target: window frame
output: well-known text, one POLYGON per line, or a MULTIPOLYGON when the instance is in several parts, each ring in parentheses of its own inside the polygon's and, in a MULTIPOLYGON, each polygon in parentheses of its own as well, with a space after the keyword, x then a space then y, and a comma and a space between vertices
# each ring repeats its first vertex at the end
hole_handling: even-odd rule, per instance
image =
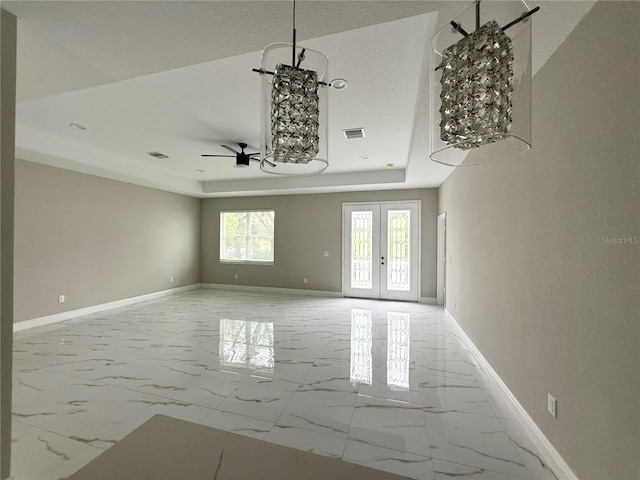
POLYGON ((227 210, 220 211, 219 224, 219 263, 224 264, 239 264, 262 265, 273 265, 275 261, 275 209, 271 208, 265 209, 227 210), (251 240, 258 237, 252 235, 250 226, 251 224, 251 214, 256 213, 269 213, 270 211, 273 215, 273 229, 271 237, 271 244, 272 260, 240 259, 229 259, 223 258, 223 249, 226 244, 225 240, 224 219, 225 214, 247 213, 247 233, 244 235, 233 235, 241 238, 244 237, 245 243, 245 256, 250 250, 251 240))

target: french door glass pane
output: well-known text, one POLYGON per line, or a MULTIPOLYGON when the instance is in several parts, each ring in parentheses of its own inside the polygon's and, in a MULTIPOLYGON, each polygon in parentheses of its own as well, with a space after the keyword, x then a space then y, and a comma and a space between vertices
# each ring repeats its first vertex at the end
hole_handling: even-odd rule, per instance
POLYGON ((388 312, 387 355, 387 384, 393 390, 409 390, 410 342, 410 314, 404 313, 388 312))
POLYGON ((387 286, 388 290, 404 291, 410 291, 410 253, 409 249, 410 241, 410 210, 389 210, 387 220, 388 224, 387 253, 388 264, 387 271, 387 286))
POLYGON ((373 328, 372 321, 372 313, 370 310, 358 309, 351 309, 351 348, 350 381, 353 383, 372 384, 372 332, 373 328))
POLYGON ((373 279, 372 278, 372 244, 373 222, 373 211, 354 211, 351 216, 351 288, 372 288, 373 279))

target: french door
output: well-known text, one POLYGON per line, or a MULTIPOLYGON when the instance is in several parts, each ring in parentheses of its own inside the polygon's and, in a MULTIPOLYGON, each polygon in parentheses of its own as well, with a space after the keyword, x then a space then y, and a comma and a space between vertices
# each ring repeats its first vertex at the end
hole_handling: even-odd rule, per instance
POLYGON ((345 296, 354 297, 418 301, 419 239, 419 202, 390 202, 370 204, 343 204, 343 261, 343 291, 345 296))

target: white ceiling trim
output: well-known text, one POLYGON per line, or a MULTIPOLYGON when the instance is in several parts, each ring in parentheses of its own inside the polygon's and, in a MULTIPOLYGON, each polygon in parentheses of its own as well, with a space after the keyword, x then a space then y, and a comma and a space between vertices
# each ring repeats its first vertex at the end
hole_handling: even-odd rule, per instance
POLYGON ((260 178, 244 180, 231 180, 222 182, 218 181, 203 182, 203 193, 208 194, 246 193, 256 190, 264 191, 268 190, 313 189, 323 187, 339 187, 352 186, 369 187, 374 185, 385 184, 389 188, 393 188, 393 184, 404 184, 406 177, 406 173, 404 169, 342 173, 336 174, 327 174, 312 176, 296 176, 272 178, 260 178))

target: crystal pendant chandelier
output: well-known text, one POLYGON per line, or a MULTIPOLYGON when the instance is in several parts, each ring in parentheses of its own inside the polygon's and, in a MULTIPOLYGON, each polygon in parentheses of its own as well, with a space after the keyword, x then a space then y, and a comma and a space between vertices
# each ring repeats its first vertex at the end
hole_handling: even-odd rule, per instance
POLYGON ((480 0, 476 0, 470 7, 435 34, 431 42, 432 54, 431 100, 432 105, 430 158, 436 162, 452 166, 464 166, 475 165, 525 152, 530 149, 531 79, 531 23, 528 18, 540 8, 529 9, 523 1, 485 2, 481 13, 480 0), (466 28, 475 23, 475 31, 468 33, 466 28), (481 15, 492 20, 481 25, 481 15))
POLYGON ((298 46, 296 42, 295 15, 295 0, 293 4, 293 43, 271 43, 262 52, 260 69, 253 69, 263 77, 262 88, 260 166, 263 172, 279 175, 312 175, 322 173, 328 166, 327 114, 328 110, 328 61, 326 56, 314 50, 298 46))

